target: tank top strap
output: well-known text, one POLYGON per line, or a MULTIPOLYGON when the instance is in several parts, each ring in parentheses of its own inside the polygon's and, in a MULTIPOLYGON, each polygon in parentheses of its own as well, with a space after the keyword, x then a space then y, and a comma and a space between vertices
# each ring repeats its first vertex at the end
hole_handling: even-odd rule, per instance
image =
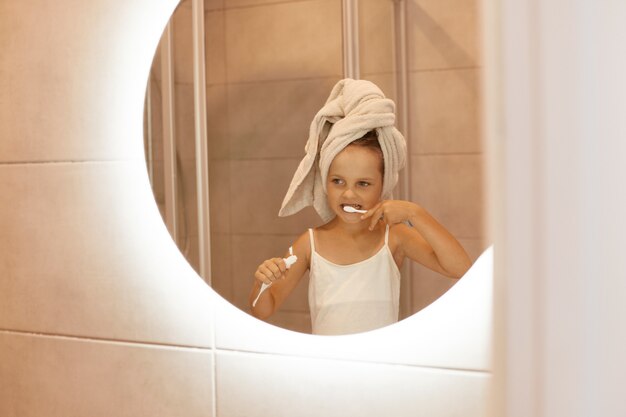
POLYGON ((311 228, 309 228, 310 244, 311 248, 311 252, 312 254, 315 250, 314 242, 313 229, 311 228))
POLYGON ((388 245, 389 226, 387 223, 386 227, 385 236, 385 245, 388 245))

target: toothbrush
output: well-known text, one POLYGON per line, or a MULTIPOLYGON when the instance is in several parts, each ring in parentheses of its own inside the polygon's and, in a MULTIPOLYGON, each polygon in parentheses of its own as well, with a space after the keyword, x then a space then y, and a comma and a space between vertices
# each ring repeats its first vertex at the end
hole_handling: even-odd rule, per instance
POLYGON ((351 206, 343 206, 343 210, 346 212, 353 213, 360 213, 362 214, 367 213, 367 210, 360 210, 355 208, 351 206))
MULTIPOLYGON (((283 258, 284 261, 286 265, 286 268, 289 269, 297 260, 297 256, 293 254, 293 249, 291 246, 289 249, 290 256, 286 258, 283 258)), ((255 300, 253 301, 252 306, 254 307, 263 292, 273 284, 267 284, 263 283, 261 287, 260 291, 255 300)))

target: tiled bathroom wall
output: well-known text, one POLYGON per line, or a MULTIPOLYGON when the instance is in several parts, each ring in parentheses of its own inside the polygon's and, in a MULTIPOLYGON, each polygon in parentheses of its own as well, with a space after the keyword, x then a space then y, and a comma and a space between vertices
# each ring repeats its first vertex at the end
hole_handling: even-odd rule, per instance
MULTIPOLYGON (((210 165, 212 287, 235 305, 246 312, 253 273, 261 260, 282 255, 300 233, 321 223, 311 208, 287 219, 276 216, 292 175, 303 155, 311 119, 324 102, 335 82, 342 77, 342 2, 338 0, 207 2, 205 15, 208 136, 210 165)), ((474 261, 489 242, 483 231, 482 146, 480 142, 479 109, 480 61, 477 2, 448 2, 408 1, 405 9, 408 70, 407 113, 409 199, 425 207, 460 240, 474 261)), ((183 0, 174 15, 176 143, 178 148, 179 220, 178 245, 195 269, 198 261, 194 152, 191 23, 191 0, 183 0)), ((397 101, 399 39, 396 24, 397 7, 392 0, 362 0, 358 2, 360 77, 375 82, 389 97, 397 101)), ((413 264, 403 281, 402 318, 427 306, 456 282, 413 264)), ((310 328, 305 277, 294 293, 270 322, 290 329, 307 332, 310 328)), ((154 186, 158 202, 162 202, 162 185, 157 175, 154 186)), ((160 120, 156 109, 153 130, 158 133, 160 120)), ((160 105, 157 86, 154 97, 156 107, 160 105)), ((157 144, 156 167, 160 164, 157 144)), ((158 78, 158 56, 154 68, 158 78)))
POLYGON ((0 113, 0 277, 0 416, 210 415, 214 402, 211 374, 213 368, 211 307, 206 302, 211 293, 178 253, 163 224, 147 183, 146 167, 141 148, 143 101, 149 65, 157 40, 173 8, 147 1, 36 2, 0 2, 0 113))
MULTIPOLYGON (((480 125, 481 115, 480 81, 482 61, 479 45, 481 41, 478 1, 441 0, 407 1, 407 31, 409 76, 410 138, 410 183, 412 200, 424 206, 459 240, 474 261, 490 243, 484 231, 485 196, 483 188, 484 156, 480 125)), ((426 306, 453 285, 455 281, 434 273, 419 265, 412 264, 412 308, 416 311, 426 306)))

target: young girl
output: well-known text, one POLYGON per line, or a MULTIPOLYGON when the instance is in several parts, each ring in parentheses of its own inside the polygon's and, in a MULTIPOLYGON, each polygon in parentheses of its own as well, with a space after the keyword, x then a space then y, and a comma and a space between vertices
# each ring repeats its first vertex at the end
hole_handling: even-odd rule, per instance
POLYGON ((406 257, 446 276, 459 279, 471 265, 469 257, 456 239, 425 210, 415 203, 397 200, 381 200, 384 167, 382 151, 374 131, 369 134, 345 147, 332 161, 327 177, 327 202, 336 215, 331 221, 316 229, 310 229, 299 237, 293 245, 293 253, 299 258, 288 270, 282 258, 272 258, 262 262, 255 273, 255 282, 250 297, 251 302, 257 297, 262 283, 272 284, 260 297, 252 310, 253 315, 264 320, 276 311, 296 286, 306 270, 310 270, 309 300, 314 334, 342 334, 360 332, 375 329, 398 321, 400 269, 406 257), (368 211, 364 214, 344 212, 345 205, 368 211))
POLYGON ((406 159, 406 142, 395 126, 395 105, 370 81, 345 79, 335 85, 327 102, 314 118, 305 150, 307 154, 298 167, 279 213, 282 216, 294 214, 305 206, 313 205, 325 224, 300 235, 291 247, 298 260, 288 269, 283 258, 272 258, 264 261, 255 272, 255 280, 250 296, 252 315, 264 319, 276 312, 309 269, 309 303, 313 334, 345 334, 367 331, 397 322, 399 309, 400 269, 404 261, 408 258, 448 277, 459 278, 471 267, 470 259, 457 240, 423 208, 412 202, 392 200, 391 193, 406 159), (358 213, 345 211, 347 206, 364 212, 358 213), (259 297, 262 284, 270 285, 259 297))

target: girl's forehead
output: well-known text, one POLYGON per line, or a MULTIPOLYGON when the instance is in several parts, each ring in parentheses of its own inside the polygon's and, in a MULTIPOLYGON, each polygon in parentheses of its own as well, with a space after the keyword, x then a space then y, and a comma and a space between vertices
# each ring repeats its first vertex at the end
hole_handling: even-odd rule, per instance
POLYGON ((376 151, 360 146, 348 146, 337 154, 330 166, 329 172, 338 172, 354 174, 366 171, 377 171, 379 174, 382 162, 381 157, 376 151))

